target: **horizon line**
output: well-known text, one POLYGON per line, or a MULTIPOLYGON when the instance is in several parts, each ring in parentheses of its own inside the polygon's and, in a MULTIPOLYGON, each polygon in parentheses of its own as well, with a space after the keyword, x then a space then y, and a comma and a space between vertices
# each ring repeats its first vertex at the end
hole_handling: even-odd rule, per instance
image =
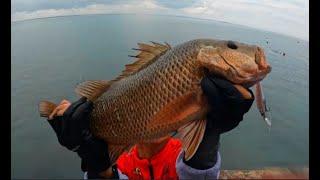
MULTIPOLYGON (((28 19, 18 20, 12 20, 11 18, 11 23, 27 22, 28 21, 46 19, 57 18, 66 17, 81 16, 100 15, 142 15, 161 16, 178 17, 182 18, 191 19, 201 20, 212 21, 233 25, 236 25, 261 31, 273 33, 280 35, 286 36, 292 38, 309 42, 309 38, 306 39, 299 37, 287 34, 284 34, 280 32, 276 32, 271 30, 266 30, 259 28, 241 24, 233 23, 225 21, 214 19, 204 18, 188 16, 179 15, 163 14, 158 14, 138 13, 92 13, 90 14, 80 14, 60 15, 43 17, 37 17, 28 19)), ((11 17, 12 19, 12 15, 11 13, 11 17)))

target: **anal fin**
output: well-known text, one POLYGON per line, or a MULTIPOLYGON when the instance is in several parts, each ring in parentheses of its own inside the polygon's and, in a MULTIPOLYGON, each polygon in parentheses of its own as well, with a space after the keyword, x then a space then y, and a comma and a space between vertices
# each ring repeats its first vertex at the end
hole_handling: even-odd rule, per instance
POLYGON ((182 145, 185 152, 185 160, 188 160, 194 155, 198 148, 203 138, 205 132, 206 124, 206 119, 202 119, 204 120, 197 120, 190 122, 179 128, 177 132, 174 137, 179 139, 182 141, 182 145))

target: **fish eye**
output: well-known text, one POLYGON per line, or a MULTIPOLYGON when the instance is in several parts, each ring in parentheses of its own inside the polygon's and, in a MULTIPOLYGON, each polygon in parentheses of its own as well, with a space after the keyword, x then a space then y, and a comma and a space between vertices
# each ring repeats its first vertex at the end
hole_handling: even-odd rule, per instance
POLYGON ((237 49, 238 48, 236 44, 232 41, 228 41, 227 46, 231 49, 237 49))

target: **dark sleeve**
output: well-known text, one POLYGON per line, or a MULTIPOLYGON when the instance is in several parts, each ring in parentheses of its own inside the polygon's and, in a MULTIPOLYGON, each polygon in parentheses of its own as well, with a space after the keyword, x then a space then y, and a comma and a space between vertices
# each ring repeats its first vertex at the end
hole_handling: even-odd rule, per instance
POLYGON ((219 147, 219 141, 220 137, 219 133, 213 132, 210 128, 206 128, 205 133, 203 139, 198 148, 194 156, 189 160, 184 162, 191 167, 195 168, 196 169, 203 170, 208 169, 212 167, 216 164, 217 160, 217 156, 219 147))
MULTIPOLYGON (((86 171, 85 178, 86 179, 105 179, 105 178, 99 175, 100 174, 92 171, 90 172, 89 170, 87 173, 86 171)), ((107 179, 119 179, 119 171, 116 164, 112 166, 112 170, 113 176, 107 179)), ((125 177, 120 178, 122 179, 125 177)))
POLYGON ((244 114, 248 112, 254 100, 254 96, 251 90, 249 88, 248 90, 251 94, 253 98, 251 99, 244 99, 239 91, 230 83, 224 80, 206 77, 202 79, 201 85, 205 95, 206 95, 211 109, 209 111, 207 115, 207 121, 206 128, 203 139, 198 148, 194 156, 189 160, 184 162, 188 165, 193 168, 203 170, 208 169, 212 167, 216 164, 218 151, 219 146, 220 134, 231 130, 235 128, 243 119, 244 114))
POLYGON ((215 164, 209 168, 205 169, 197 169, 187 164, 186 163, 184 160, 184 151, 182 151, 179 155, 176 162, 176 169, 179 179, 218 179, 220 171, 221 164, 221 160, 219 152, 217 152, 217 156, 216 154, 217 159, 215 164))
POLYGON ((213 131, 220 133, 220 134, 231 130, 235 128, 243 119, 244 114, 248 112, 254 100, 254 96, 253 92, 249 89, 247 89, 251 95, 252 99, 244 99, 242 95, 230 82, 217 78, 209 77, 205 77, 201 82, 201 86, 205 95, 206 95, 209 105, 211 109, 209 111, 207 115, 207 127, 213 131))
POLYGON ((103 177, 100 177, 99 173, 104 171, 110 167, 109 157, 108 154, 108 149, 107 145, 102 139, 96 138, 90 135, 81 145, 79 149, 78 148, 77 153, 81 158, 81 169, 83 172, 87 172, 87 178, 90 179, 103 179, 103 177))

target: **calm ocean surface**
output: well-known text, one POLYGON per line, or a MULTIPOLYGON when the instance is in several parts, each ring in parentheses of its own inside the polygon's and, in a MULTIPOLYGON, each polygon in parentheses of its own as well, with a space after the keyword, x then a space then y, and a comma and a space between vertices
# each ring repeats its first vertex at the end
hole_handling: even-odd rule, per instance
POLYGON ((45 119, 39 117, 37 105, 42 98, 58 102, 64 98, 73 101, 77 99, 74 90, 75 85, 83 80, 96 79, 112 79, 120 73, 126 64, 132 61, 128 56, 136 53, 130 48, 137 47, 136 43, 152 41, 167 42, 174 45, 196 38, 214 38, 240 41, 246 43, 256 44, 264 47, 268 60, 273 68, 271 73, 263 82, 265 94, 268 103, 272 111, 272 121, 273 125, 270 132, 258 113, 255 104, 236 129, 222 135, 221 143, 222 169, 248 169, 272 166, 285 167, 308 166, 309 160, 309 74, 309 44, 305 41, 269 32, 265 32, 242 26, 227 23, 205 20, 177 17, 141 15, 90 15, 86 16, 60 17, 12 23, 11 71, 12 75, 11 97, 12 101, 11 108, 11 158, 12 162, 11 169, 12 178, 82 178, 83 174, 80 169, 80 160, 77 155, 60 146, 53 131, 45 119), (286 52, 285 57, 277 52, 286 52))

